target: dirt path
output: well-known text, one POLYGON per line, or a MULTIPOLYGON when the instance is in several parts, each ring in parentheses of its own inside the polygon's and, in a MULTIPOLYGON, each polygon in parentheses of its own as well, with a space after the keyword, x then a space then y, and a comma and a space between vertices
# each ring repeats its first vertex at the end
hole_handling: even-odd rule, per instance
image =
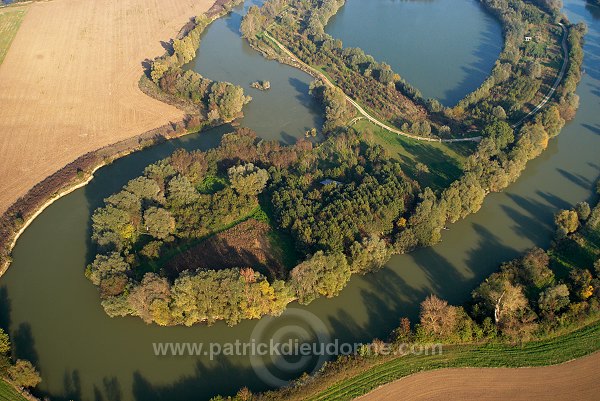
POLYGON ((547 367, 526 368, 446 369, 416 374, 383 386, 357 399, 361 401, 434 400, 528 400, 597 400, 600 393, 600 352, 595 354, 563 364, 547 367))
POLYGON ((161 42, 171 39, 191 17, 209 9, 215 0, 93 0, 54 0, 29 4, 28 12, 0 68, 0 190, 0 213, 37 183, 83 154, 101 147, 142 133, 182 117, 182 112, 173 107, 148 97, 138 89, 138 80, 142 73, 142 61, 164 53, 161 42))
MULTIPOLYGON (((512 125, 512 128, 517 128, 532 117, 536 115, 547 103, 552 97, 563 79, 566 72, 569 60, 569 53, 567 43, 567 37, 568 33, 563 24, 559 23, 563 33, 561 45, 563 53, 563 63, 554 83, 546 95, 536 107, 518 122, 512 125)), ((390 132, 417 140, 421 141, 450 143, 455 142, 481 141, 482 137, 475 137, 451 139, 438 139, 419 136, 404 132, 393 127, 391 127, 380 121, 368 113, 353 99, 344 93, 347 100, 350 103, 357 109, 360 114, 374 124, 390 132)), ((313 76, 322 80, 326 84, 331 87, 335 87, 335 84, 330 81, 324 74, 305 63, 295 56, 291 51, 265 31, 264 34, 295 62, 303 66, 311 72, 313 76)))
POLYGON ((569 51, 567 41, 568 32, 565 27, 562 23, 557 23, 561 28, 563 32, 561 46, 563 53, 563 63, 554 83, 546 95, 535 108, 519 121, 516 124, 512 125, 512 128, 516 128, 523 124, 526 121, 537 114, 547 103, 551 99, 555 92, 558 87, 562 81, 566 72, 569 61, 569 51))
MULTIPOLYGON (((448 139, 446 139, 423 137, 408 133, 389 126, 374 117, 368 113, 351 97, 344 93, 347 101, 355 107, 360 114, 374 124, 390 132, 416 140, 420 141, 452 143, 455 142, 478 142, 482 139, 480 136, 476 137, 448 139)), ((264 34, 271 40, 285 53, 295 62, 303 66, 311 72, 313 76, 323 81, 327 85, 331 87, 337 87, 324 74, 297 58, 291 51, 265 31, 264 34)))

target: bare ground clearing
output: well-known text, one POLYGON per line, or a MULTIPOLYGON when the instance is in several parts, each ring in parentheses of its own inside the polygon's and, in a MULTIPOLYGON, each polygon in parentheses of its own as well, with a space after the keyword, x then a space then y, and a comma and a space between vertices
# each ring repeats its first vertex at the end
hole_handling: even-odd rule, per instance
POLYGON ((525 400, 596 400, 600 391, 600 352, 595 354, 556 366, 528 368, 473 368, 445 369, 420 373, 404 378, 383 386, 357 399, 361 401, 432 400, 525 400))
POLYGON ((198 245, 178 255, 168 262, 166 268, 179 272, 190 269, 220 269, 237 267, 241 268, 250 267, 260 270, 266 269, 271 277, 281 277, 284 268, 277 251, 269 239, 270 226, 266 223, 251 219, 247 220, 202 242, 198 245))
POLYGON ((183 113, 174 107, 148 97, 139 90, 138 82, 143 70, 142 61, 160 55, 164 52, 161 42, 175 36, 189 18, 207 11, 215 0, 94 0, 54 0, 30 4, 27 14, 0 68, 0 205, 0 212, 4 211, 15 201, 37 183, 83 154, 115 142, 138 135, 169 122, 183 118, 183 113))

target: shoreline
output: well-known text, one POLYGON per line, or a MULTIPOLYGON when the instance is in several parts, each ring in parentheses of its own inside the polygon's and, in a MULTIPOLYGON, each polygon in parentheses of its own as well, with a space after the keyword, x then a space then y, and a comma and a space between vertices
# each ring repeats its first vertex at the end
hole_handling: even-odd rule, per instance
MULTIPOLYGON (((94 177, 94 173, 101 168, 107 165, 106 163, 102 163, 94 168, 86 179, 82 182, 66 188, 62 191, 49 199, 35 211, 15 234, 9 246, 9 250, 11 253, 20 237, 25 231, 41 213, 55 202, 65 196, 87 185, 94 177)), ((4 265, 0 267, 0 277, 2 277, 7 270, 11 263, 9 259, 4 265)))
POLYGON ((38 188, 49 181, 57 180, 56 187, 52 192, 48 192, 46 197, 38 200, 43 203, 32 206, 31 210, 19 212, 28 215, 19 226, 18 230, 4 239, 6 243, 1 245, 7 258, 0 266, 0 278, 5 274, 12 262, 11 254, 20 237, 39 215, 55 202, 75 191, 86 186, 95 177, 95 173, 100 169, 110 164, 114 161, 151 146, 192 134, 199 134, 207 130, 234 122, 225 122, 205 126, 196 131, 188 131, 183 128, 184 120, 164 125, 129 139, 112 144, 81 156, 45 179, 32 188, 5 211, 0 217, 0 224, 15 219, 14 214, 23 202, 27 209, 27 202, 36 202, 37 197, 36 193, 38 188), (75 175, 85 170, 85 176, 81 178, 77 177, 74 181, 68 177, 60 177, 72 173, 75 168, 75 175), (86 170, 79 169, 80 165, 86 165, 86 170), (137 146, 128 143, 133 141, 138 142, 137 146), (94 159, 90 163, 89 159, 94 159))
MULTIPOLYGON (((167 123, 142 133, 102 147, 82 155, 39 182, 32 187, 0 214, 0 278, 5 274, 12 262, 12 252, 22 234, 44 210, 58 200, 76 190, 84 187, 94 178, 94 174, 101 168, 111 163, 115 160, 126 156, 130 154, 172 139, 176 139, 189 134, 199 133, 215 127, 234 123, 241 115, 230 121, 221 121, 214 123, 204 120, 200 122, 200 126, 189 131, 187 124, 188 118, 192 116, 184 103, 173 102, 163 98, 157 93, 152 93, 144 89, 140 84, 145 75, 143 71, 137 89, 146 96, 176 107, 186 114, 181 120, 167 123)), ((233 0, 215 0, 211 7, 203 13, 213 22, 229 12, 228 6, 233 0)), ((186 35, 186 28, 189 22, 178 30, 174 38, 180 38, 186 35)))

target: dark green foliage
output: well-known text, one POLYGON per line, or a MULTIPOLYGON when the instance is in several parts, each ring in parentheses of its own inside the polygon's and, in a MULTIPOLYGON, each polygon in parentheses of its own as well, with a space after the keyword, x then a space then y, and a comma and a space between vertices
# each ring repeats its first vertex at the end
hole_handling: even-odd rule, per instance
POLYGON ((11 342, 9 336, 5 333, 4 329, 0 328, 0 398, 10 395, 10 398, 4 399, 17 400, 26 400, 16 389, 28 388, 37 386, 41 381, 41 377, 31 362, 24 360, 18 359, 13 363, 10 356, 11 346, 11 342), (4 380, 8 378, 12 385, 8 385, 4 380))
POLYGON ((293 146, 282 146, 276 142, 258 141, 255 132, 241 128, 236 133, 224 135, 220 147, 204 152, 178 150, 169 157, 146 168, 143 176, 130 181, 120 192, 106 199, 106 205, 94 212, 92 238, 98 245, 98 254, 86 271, 87 277, 99 287, 104 308, 110 316, 137 315, 145 321, 163 325, 209 323, 221 319, 230 324, 268 314, 279 314, 295 297, 306 304, 319 296, 334 296, 345 286, 352 272, 366 272, 382 267, 391 252, 380 235, 391 234, 396 220, 406 211, 404 206, 412 200, 414 187, 405 177, 398 163, 385 157, 381 148, 365 142, 355 133, 344 133, 330 137, 316 148, 303 139, 293 146), (197 270, 195 265, 180 272, 165 271, 164 262, 195 244, 248 218, 258 218, 291 233, 303 255, 315 254, 290 271, 290 279, 286 282, 243 269, 213 270, 197 270), (256 215, 260 196, 261 202, 273 215, 256 215), (338 180, 338 184, 320 184, 326 178, 338 180))
POLYGON ((323 132, 329 132, 334 130, 338 127, 345 125, 352 117, 355 113, 354 108, 346 100, 344 93, 338 88, 334 88, 327 86, 321 81, 317 80, 312 82, 310 86, 310 93, 318 99, 324 107, 325 111, 325 123, 323 127, 323 132))
POLYGON ((290 230, 301 250, 306 253, 312 253, 318 250, 337 252, 347 251, 354 241, 359 241, 364 234, 389 233, 394 228, 393 223, 405 212, 405 206, 411 198, 412 189, 400 168, 400 164, 385 157, 381 148, 372 146, 360 141, 357 135, 349 133, 330 138, 320 146, 308 168, 295 171, 291 170, 279 171, 273 174, 273 194, 272 199, 276 216, 282 228, 290 230), (320 183, 327 178, 338 182, 326 185, 320 183))

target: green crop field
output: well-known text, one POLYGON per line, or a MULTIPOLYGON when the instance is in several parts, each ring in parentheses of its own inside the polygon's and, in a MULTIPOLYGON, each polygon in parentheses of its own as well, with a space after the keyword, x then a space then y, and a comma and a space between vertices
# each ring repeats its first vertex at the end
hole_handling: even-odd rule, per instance
POLYGON ((0 8, 0 64, 2 63, 18 30, 21 23, 27 11, 26 7, 8 7, 4 8, 0 8))
POLYGON ((4 381, 4 380, 0 379, 0 401, 27 401, 27 399, 17 392, 14 387, 4 381))
POLYGON ((443 349, 443 355, 412 355, 395 358, 372 367, 366 371, 353 377, 341 380, 317 394, 308 398, 312 400, 349 400, 369 392, 379 386, 420 371, 444 368, 469 367, 510 367, 543 366, 556 364, 584 356, 600 348, 600 323, 595 323, 582 329, 563 335, 541 341, 535 341, 527 343, 522 346, 512 346, 504 344, 471 345, 449 346, 443 349))

